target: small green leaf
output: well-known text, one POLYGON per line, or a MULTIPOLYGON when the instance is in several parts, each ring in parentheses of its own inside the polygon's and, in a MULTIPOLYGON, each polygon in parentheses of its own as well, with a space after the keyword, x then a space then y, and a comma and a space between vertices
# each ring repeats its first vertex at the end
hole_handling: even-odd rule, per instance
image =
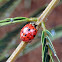
POLYGON ((53 37, 51 33, 46 29, 45 32, 51 37, 53 37))
POLYGON ((10 22, 11 20, 15 21, 20 20, 20 21, 25 19, 29 19, 25 17, 17 17, 15 18, 9 18, 2 20, 0 20, 0 23, 6 22, 10 22))
POLYGON ((53 45, 52 42, 48 36, 46 36, 47 39, 53 50, 52 51, 54 50, 55 54, 56 53, 53 45))
POLYGON ((41 40, 42 44, 44 40, 44 31, 42 31, 41 40))
POLYGON ((51 49, 49 49, 49 53, 51 60, 51 62, 54 62, 54 59, 53 58, 51 49))
POLYGON ((53 48, 53 46, 52 42, 48 36, 46 36, 46 38, 51 45, 53 48))
POLYGON ((59 62, 61 61, 59 59, 54 48, 51 48, 53 47, 49 44, 48 44, 50 48, 54 54, 54 57, 55 55, 58 61, 59 62))
POLYGON ((0 26, 8 25, 9 24, 16 23, 24 21, 28 21, 29 19, 30 18, 22 17, 18 17, 14 18, 8 18, 0 21, 0 26))
POLYGON ((53 49, 51 45, 49 44, 48 43, 49 47, 53 53, 54 54, 56 54, 53 49))
POLYGON ((21 19, 26 19, 26 17, 17 17, 13 19, 18 19, 23 20, 21 19))
POLYGON ((46 62, 46 59, 48 51, 48 45, 45 46, 44 57, 44 62, 46 62))
POLYGON ((7 24, 17 23, 25 21, 25 22, 32 21, 37 21, 37 18, 31 18, 21 17, 17 17, 15 18, 9 18, 2 20, 0 20, 0 26, 9 25, 7 24))
POLYGON ((48 36, 46 36, 47 39, 51 46, 54 50, 55 51, 54 47, 52 43, 52 42, 48 36))
POLYGON ((41 39, 42 47, 42 62, 44 62, 44 31, 42 31, 41 39))

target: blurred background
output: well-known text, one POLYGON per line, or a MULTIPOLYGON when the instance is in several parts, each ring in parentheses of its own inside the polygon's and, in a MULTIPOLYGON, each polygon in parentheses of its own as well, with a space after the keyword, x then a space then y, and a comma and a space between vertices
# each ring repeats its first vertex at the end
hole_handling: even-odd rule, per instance
MULTIPOLYGON (((43 11, 51 0, 0 0, 0 20, 6 19, 6 18, 21 17, 38 17, 43 11)), ((0 62, 5 62, 15 49, 17 46, 21 41, 19 36, 20 36, 19 34, 21 29, 24 25, 28 23, 29 22, 24 22, 20 23, 17 23, 4 26, 0 27, 0 62)), ((51 37, 52 42, 53 40, 53 46, 54 44, 55 49, 60 60, 62 62, 62 0, 60 0, 60 2, 57 6, 49 16, 46 20, 46 26, 48 30, 52 33, 53 37, 53 39, 51 37)), ((32 42, 28 44, 24 50, 23 49, 22 53, 20 53, 16 61, 14 62, 40 62, 42 61, 41 48, 40 38, 42 29, 40 28, 37 35, 32 42)), ((53 54, 53 57, 55 61, 56 62, 57 62, 57 60, 55 56, 53 54)))

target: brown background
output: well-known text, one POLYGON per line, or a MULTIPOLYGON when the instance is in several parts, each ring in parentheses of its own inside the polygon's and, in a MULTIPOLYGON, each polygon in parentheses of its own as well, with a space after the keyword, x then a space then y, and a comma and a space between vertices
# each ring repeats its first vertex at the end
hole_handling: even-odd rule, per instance
MULTIPOLYGON (((37 9, 41 7, 45 4, 50 2, 52 0, 32 0, 31 4, 31 8, 28 9, 24 8, 24 0, 17 6, 17 7, 13 13, 12 13, 10 17, 20 17, 21 16, 28 17, 34 13, 37 9)), ((48 18, 48 19, 46 23, 47 29, 52 28, 59 25, 62 25, 62 4, 58 6, 53 10, 53 11, 48 18)), ((34 50, 23 56, 18 58, 15 62, 41 62, 42 61, 41 58, 42 58, 41 53, 41 46, 39 47, 34 50)), ((62 38, 54 40, 54 42, 53 43, 55 48, 57 52, 58 58, 59 56, 60 61, 62 61, 62 38)), ((7 32, 9 32, 13 30, 17 27, 18 24, 14 24, 12 25, 6 26, 2 28, 0 28, 0 38, 3 38, 7 32)), ((57 59, 54 57, 55 60, 57 59)), ((56 62, 57 62, 57 61, 54 61, 56 62)))

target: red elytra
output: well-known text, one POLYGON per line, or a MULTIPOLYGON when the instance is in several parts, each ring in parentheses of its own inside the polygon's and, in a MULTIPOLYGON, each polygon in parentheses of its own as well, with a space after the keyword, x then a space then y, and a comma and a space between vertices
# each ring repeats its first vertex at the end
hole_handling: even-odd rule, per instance
POLYGON ((37 33, 37 29, 33 26, 31 25, 33 24, 28 23, 30 24, 26 24, 21 30, 20 35, 20 39, 23 41, 28 42, 33 39, 36 35, 37 33))

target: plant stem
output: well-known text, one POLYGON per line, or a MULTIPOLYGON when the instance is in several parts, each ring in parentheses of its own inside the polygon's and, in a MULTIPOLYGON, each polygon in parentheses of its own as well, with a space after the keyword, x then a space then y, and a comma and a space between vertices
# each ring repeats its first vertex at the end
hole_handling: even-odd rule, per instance
POLYGON ((6 62, 13 62, 19 54, 26 46, 28 43, 27 43, 23 41, 22 41, 15 50, 6 62))
POLYGON ((37 18, 31 18, 21 17, 18 17, 14 18, 8 18, 0 21, 0 26, 8 25, 9 24, 16 23, 24 21, 28 22, 29 21, 37 21, 37 18))
POLYGON ((40 16, 39 18, 38 16, 38 20, 36 24, 38 25, 42 23, 41 22, 45 20, 51 12, 59 2, 61 0, 52 0, 50 3, 43 12, 40 16))

